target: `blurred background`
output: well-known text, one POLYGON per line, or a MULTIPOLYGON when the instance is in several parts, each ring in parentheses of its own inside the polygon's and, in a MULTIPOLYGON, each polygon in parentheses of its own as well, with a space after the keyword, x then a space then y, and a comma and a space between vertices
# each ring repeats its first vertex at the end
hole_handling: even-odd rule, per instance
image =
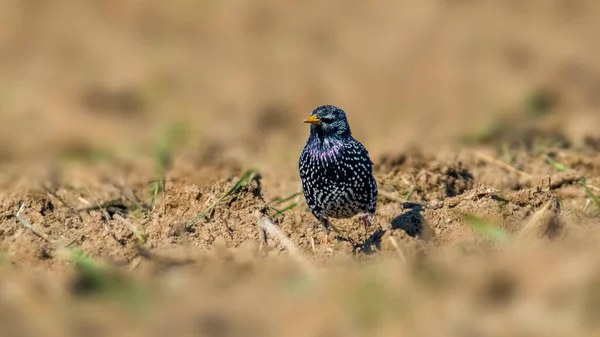
POLYGON ((600 329, 600 261, 597 246, 600 200, 592 198, 600 183, 600 0, 383 0, 370 2, 354 0, 159 1, 145 0, 0 0, 0 276, 0 336, 110 336, 186 335, 218 336, 403 336, 517 336, 591 336, 600 329), (345 110, 355 137, 366 145, 375 164, 382 194, 378 216, 385 228, 379 232, 377 253, 360 251, 350 239, 329 251, 315 244, 318 226, 302 202, 297 164, 309 130, 301 121, 322 104, 334 104, 345 110), (324 275, 322 282, 314 284, 298 276, 298 267, 285 259, 289 254, 273 238, 258 247, 257 214, 285 197, 295 203, 277 224, 324 275), (456 203, 426 212, 436 238, 431 240, 394 226, 396 219, 425 222, 401 205, 412 197, 411 201, 444 203, 451 196, 456 203), (522 221, 533 218, 533 232, 544 226, 543 240, 498 249, 498 242, 522 232, 522 221), (488 213, 508 223, 500 230, 481 221, 474 231, 456 211, 488 213), (252 176, 236 191, 236 181, 247 168, 256 168, 264 180, 252 176), (191 230, 181 223, 199 215, 206 220, 191 230), (119 298, 125 307, 97 301, 98 297, 119 298), (60 250, 71 245, 82 248, 63 258, 60 250), (551 227, 563 241, 545 240, 551 227), (19 216, 30 221, 39 233, 24 225, 19 216), (214 208, 206 207, 216 201, 227 200, 214 208), (587 177, 590 187, 578 183, 587 177), (533 137, 547 142, 532 144, 533 137), (170 147, 177 137, 179 148, 170 147))
POLYGON ((237 1, 63 1, 59 2, 3 0, 0 15, 0 154, 2 160, 49 156, 121 148, 136 150, 155 139, 167 123, 186 123, 193 141, 226 144, 229 149, 253 150, 254 159, 268 153, 292 152, 280 161, 284 164, 300 152, 308 131, 300 121, 320 104, 336 104, 347 111, 355 136, 367 143, 374 154, 414 145, 436 145, 489 126, 505 116, 517 117, 513 125, 528 119, 532 110, 541 112, 536 122, 558 126, 578 140, 597 130, 600 82, 599 3, 587 0, 469 1, 380 1, 372 4, 359 1, 257 1, 249 3, 237 1))

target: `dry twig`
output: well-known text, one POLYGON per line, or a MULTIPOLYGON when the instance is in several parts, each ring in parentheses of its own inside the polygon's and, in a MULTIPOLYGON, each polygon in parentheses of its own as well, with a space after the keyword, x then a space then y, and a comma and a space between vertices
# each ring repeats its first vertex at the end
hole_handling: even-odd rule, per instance
POLYGON ((399 245, 396 239, 392 236, 390 236, 389 239, 392 245, 395 249, 399 257, 402 262, 406 262, 406 257, 399 245))
POLYGON ((520 176, 530 179, 534 178, 529 174, 516 168, 505 163, 497 159, 491 157, 483 153, 479 152, 474 152, 475 155, 481 159, 491 164, 493 164, 500 167, 517 174, 520 176))
POLYGON ((280 242, 290 254, 291 257, 298 263, 305 273, 311 276, 316 276, 316 270, 314 266, 305 258, 291 241, 267 218, 268 217, 263 216, 258 219, 259 226, 273 236, 277 238, 280 242))
POLYGON ((49 237, 45 234, 40 231, 28 221, 21 216, 21 215, 25 208, 25 204, 23 202, 20 207, 16 215, 16 217, 21 224, 26 228, 32 231, 32 232, 40 237, 46 241, 51 242, 52 244, 53 241, 49 239, 49 237))
POLYGON ((142 244, 146 242, 146 236, 134 225, 129 221, 120 215, 118 214, 114 214, 112 219, 115 219, 119 221, 125 225, 130 231, 134 233, 137 238, 142 244))

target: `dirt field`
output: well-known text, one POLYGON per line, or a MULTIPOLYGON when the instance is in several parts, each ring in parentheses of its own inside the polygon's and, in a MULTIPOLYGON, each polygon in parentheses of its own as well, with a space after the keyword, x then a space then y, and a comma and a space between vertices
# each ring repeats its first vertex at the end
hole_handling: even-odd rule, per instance
POLYGON ((72 0, 54 4, 37 1, 0 0, 0 223, 0 336, 600 336, 600 138, 600 4, 590 0, 467 1, 297 2, 180 1, 164 2, 118 1, 89 2, 72 0), (300 121, 320 104, 336 104, 346 111, 354 136, 368 147, 381 193, 374 225, 366 234, 357 219, 334 220, 337 229, 328 246, 321 244, 322 230, 303 199, 297 165, 309 128, 300 121), (270 221, 290 240, 288 244, 259 226, 270 221))

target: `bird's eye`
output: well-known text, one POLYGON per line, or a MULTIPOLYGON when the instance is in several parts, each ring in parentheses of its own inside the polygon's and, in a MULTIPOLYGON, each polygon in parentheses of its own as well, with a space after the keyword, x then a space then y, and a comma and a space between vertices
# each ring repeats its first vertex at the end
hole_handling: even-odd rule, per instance
POLYGON ((333 122, 333 119, 331 118, 320 118, 320 120, 324 123, 328 124, 333 122))

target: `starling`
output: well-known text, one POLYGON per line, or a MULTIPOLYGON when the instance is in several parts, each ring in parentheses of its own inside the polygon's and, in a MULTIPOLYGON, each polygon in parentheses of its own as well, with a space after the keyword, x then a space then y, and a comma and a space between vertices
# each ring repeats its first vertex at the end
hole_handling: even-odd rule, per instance
POLYGON ((372 172, 373 164, 365 147, 352 137, 351 130, 344 111, 336 106, 324 105, 316 108, 304 122, 310 124, 310 135, 299 159, 299 170, 306 201, 313 214, 320 222, 325 233, 323 242, 327 245, 330 223, 329 218, 349 218, 362 212, 361 218, 366 228, 371 225, 376 208, 378 191, 376 181, 372 172))

